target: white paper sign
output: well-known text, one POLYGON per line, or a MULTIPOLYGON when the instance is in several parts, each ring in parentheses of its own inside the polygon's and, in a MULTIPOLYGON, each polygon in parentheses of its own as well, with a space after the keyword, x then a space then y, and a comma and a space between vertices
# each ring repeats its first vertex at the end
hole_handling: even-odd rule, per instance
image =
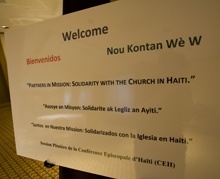
POLYGON ((219 163, 220 159, 219 129, 220 107, 220 53, 219 44, 220 38, 219 1, 176 1, 172 0, 162 1, 152 1, 140 0, 138 1, 119 1, 67 15, 20 29, 10 31, 6 33, 6 44, 10 87, 17 154, 23 156, 43 161, 47 160, 57 165, 69 167, 79 170, 115 178, 184 178, 188 179, 195 178, 203 179, 220 177, 219 163))

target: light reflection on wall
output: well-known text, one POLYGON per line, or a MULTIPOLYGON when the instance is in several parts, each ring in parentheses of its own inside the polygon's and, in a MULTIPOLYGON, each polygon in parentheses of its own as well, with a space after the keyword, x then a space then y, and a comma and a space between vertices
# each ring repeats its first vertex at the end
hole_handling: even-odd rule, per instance
POLYGON ((80 114, 55 114, 51 115, 46 115, 37 117, 38 120, 50 120, 65 119, 69 119, 80 118, 84 115, 80 114))
POLYGON ((69 91, 67 92, 65 92, 64 97, 64 105, 66 105, 70 104, 71 99, 72 95, 73 94, 69 91))

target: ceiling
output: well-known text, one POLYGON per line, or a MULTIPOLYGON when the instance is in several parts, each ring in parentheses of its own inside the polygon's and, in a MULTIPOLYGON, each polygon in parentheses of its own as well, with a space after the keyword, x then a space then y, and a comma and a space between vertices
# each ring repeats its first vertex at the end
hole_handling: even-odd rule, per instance
POLYGON ((8 26, 10 30, 20 26, 24 26, 29 25, 35 23, 62 15, 62 8, 63 0, 0 0, 0 33, 4 33, 9 29, 3 29, 2 26, 8 26))

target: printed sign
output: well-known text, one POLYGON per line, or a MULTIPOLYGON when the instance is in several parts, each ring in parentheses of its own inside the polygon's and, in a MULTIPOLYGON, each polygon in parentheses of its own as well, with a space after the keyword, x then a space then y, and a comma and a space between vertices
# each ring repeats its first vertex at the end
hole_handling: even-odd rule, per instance
POLYGON ((173 0, 161 1, 131 1, 118 1, 67 15, 15 30, 7 31, 6 36, 7 57, 13 117, 17 154, 23 156, 43 161, 47 160, 54 164, 101 175, 117 178, 216 178, 220 177, 219 163, 220 157, 219 131, 220 105, 219 86, 220 66, 220 55, 219 44, 220 38, 219 7, 220 3, 216 1, 186 1, 178 2, 173 0))

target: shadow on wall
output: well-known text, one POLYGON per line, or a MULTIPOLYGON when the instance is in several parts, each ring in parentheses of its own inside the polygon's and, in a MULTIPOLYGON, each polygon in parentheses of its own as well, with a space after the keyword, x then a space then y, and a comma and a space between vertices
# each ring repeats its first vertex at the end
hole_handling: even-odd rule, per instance
MULTIPOLYGON (((0 40, 0 104, 4 103, 8 103, 10 102, 9 89, 7 83, 7 81, 5 80, 7 80, 5 75, 8 75, 6 74, 4 75, 3 71, 6 71, 7 69, 4 70, 3 67, 2 62, 5 61, 5 58, 2 45, 0 40)), ((5 67, 6 69, 6 66, 5 67)))
POLYGON ((0 104, 5 103, 6 103, 10 102, 9 91, 7 86, 6 83, 3 73, 1 65, 0 66, 0 104))

